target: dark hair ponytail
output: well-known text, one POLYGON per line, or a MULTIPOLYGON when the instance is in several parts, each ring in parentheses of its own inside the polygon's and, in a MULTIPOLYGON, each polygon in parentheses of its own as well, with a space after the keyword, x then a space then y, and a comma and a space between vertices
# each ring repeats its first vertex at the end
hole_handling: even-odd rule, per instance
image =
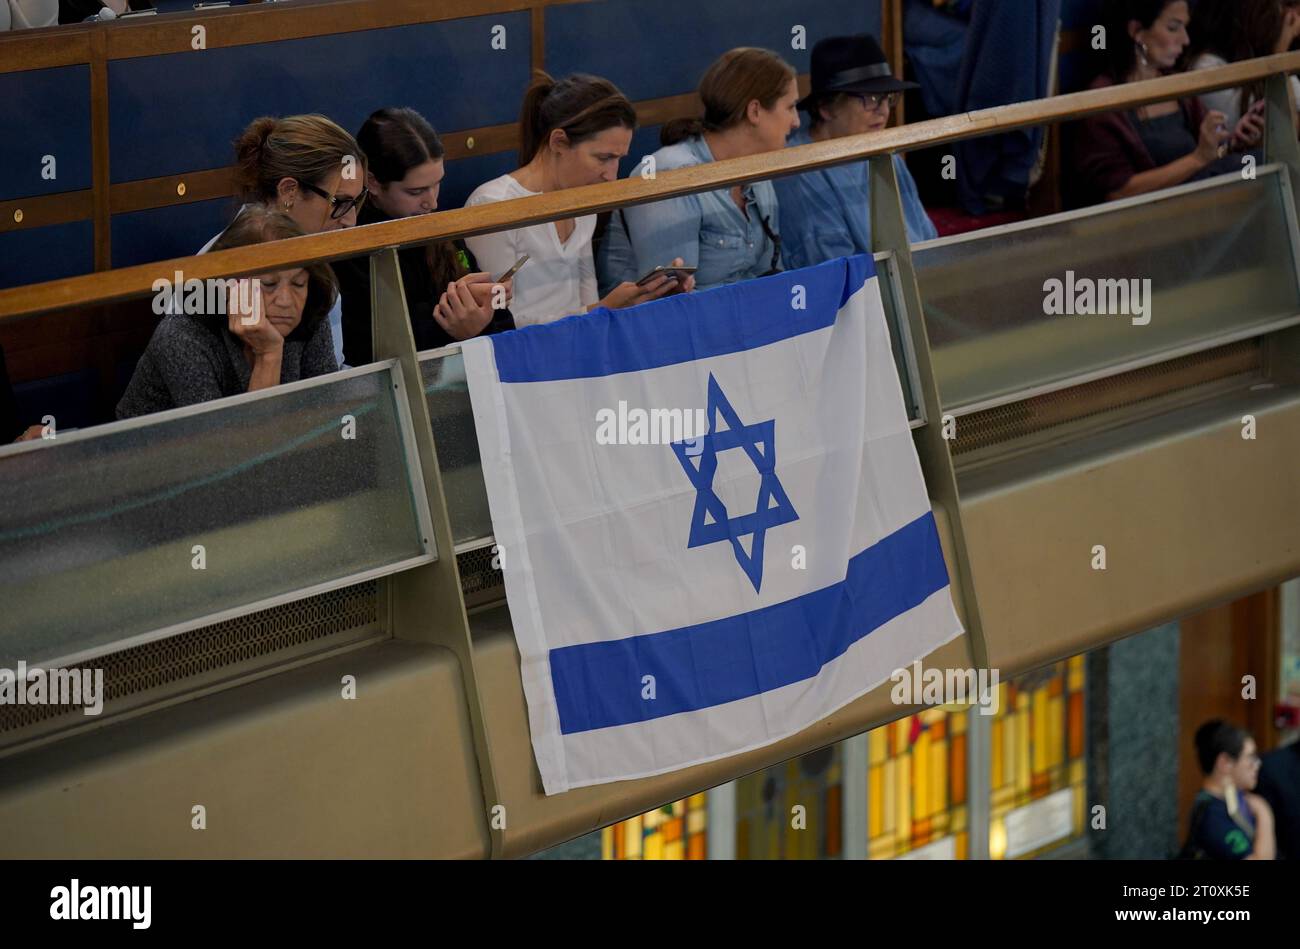
POLYGON ((718 131, 732 127, 744 120, 749 103, 757 99, 764 109, 772 108, 796 77, 795 70, 776 53, 758 47, 739 47, 722 54, 706 71, 697 89, 704 106, 704 116, 673 119, 663 125, 660 135, 661 145, 671 145, 708 131, 718 131))
POLYGON ((636 128, 636 110, 614 84, 603 78, 584 74, 576 74, 557 81, 539 69, 524 95, 519 121, 520 135, 519 164, 526 165, 533 159, 555 129, 564 131, 571 144, 576 144, 612 127, 636 128))
POLYGON ((660 131, 660 143, 665 146, 676 144, 689 138, 701 135, 708 129, 703 119, 699 117, 682 117, 670 120, 662 125, 660 131))

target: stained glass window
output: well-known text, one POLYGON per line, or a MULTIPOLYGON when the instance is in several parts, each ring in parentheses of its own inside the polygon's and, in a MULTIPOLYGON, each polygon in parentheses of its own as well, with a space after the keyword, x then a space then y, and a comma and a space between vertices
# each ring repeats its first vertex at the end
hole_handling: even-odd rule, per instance
POLYGON ((990 727, 990 856, 995 859, 1032 856, 1083 834, 1086 804, 1084 746, 1085 709, 1084 705, 1085 659, 1080 655, 999 685, 999 707, 990 727))
POLYGON ((952 705, 928 709, 868 732, 868 780, 867 784, 868 836, 868 857, 874 859, 894 857, 952 836, 952 853, 959 859, 966 859, 968 846, 967 735, 968 718, 965 706, 952 705))
POLYGON ((702 792, 603 829, 602 834, 602 859, 628 859, 703 860, 707 857, 706 832, 706 793, 702 792))
POLYGON ((839 857, 842 853, 842 758, 840 745, 834 745, 739 779, 736 783, 736 859, 819 859, 839 857))
MULTIPOLYGON (((998 712, 987 722, 990 787, 989 851, 992 858, 1031 857, 1083 834, 1085 818, 1085 659, 1080 655, 998 685, 998 712)), ((979 709, 953 705, 926 709, 867 734, 867 826, 869 858, 907 857, 926 847, 930 855, 969 857, 970 798, 968 785, 969 728, 979 709)), ((735 781, 736 855, 738 859, 816 859, 841 857, 843 850, 843 766, 841 745, 834 745, 735 781)), ((605 859, 704 859, 706 855, 706 794, 701 793, 605 829, 601 835, 605 859)))

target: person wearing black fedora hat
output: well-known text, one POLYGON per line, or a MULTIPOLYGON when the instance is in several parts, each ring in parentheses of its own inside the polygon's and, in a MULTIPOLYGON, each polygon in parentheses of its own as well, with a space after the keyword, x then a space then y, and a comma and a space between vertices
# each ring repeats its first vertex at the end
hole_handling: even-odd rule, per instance
MULTIPOLYGON (((919 86, 895 78, 879 43, 870 35, 827 37, 813 46, 810 91, 797 105, 810 116, 810 127, 797 129, 788 140, 789 147, 879 131, 887 127, 891 107, 903 91, 919 86)), ((834 258, 872 252, 871 244, 868 165, 865 161, 831 167, 774 181, 782 213, 783 249, 788 267, 811 266, 834 258)), ((922 207, 914 181, 901 157, 895 155, 894 160, 909 238, 913 242, 935 238, 938 234, 922 207)))

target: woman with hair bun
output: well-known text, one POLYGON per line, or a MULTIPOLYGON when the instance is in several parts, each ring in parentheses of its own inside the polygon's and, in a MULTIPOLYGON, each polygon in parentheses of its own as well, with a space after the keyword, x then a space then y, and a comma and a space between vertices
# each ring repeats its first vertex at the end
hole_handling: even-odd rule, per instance
MULTIPOLYGON (((353 136, 322 114, 275 117, 263 117, 252 121, 236 142, 236 181, 244 203, 240 215, 253 205, 282 211, 291 218, 306 235, 355 226, 358 212, 368 196, 364 184, 367 167, 365 157, 353 136)), ((328 316, 337 361, 342 362, 342 311, 336 298, 328 316)), ((213 248, 218 234, 198 252, 204 253, 213 248)))
POLYGON ((323 115, 297 115, 280 118, 264 117, 254 120, 236 142, 236 179, 245 202, 277 206, 295 220, 307 235, 356 225, 356 214, 368 195, 364 186, 366 159, 353 136, 323 115))
MULTIPOLYGON (((468 207, 615 180, 620 159, 627 154, 637 117, 631 104, 610 81, 594 76, 576 75, 557 80, 539 71, 525 94, 520 116, 520 168, 477 187, 466 203, 468 207)), ((591 243, 597 215, 586 216, 466 238, 466 244, 482 266, 497 276, 508 270, 525 254, 530 258, 514 278, 514 297, 511 309, 517 324, 543 323, 602 306, 617 308, 635 305, 693 285, 689 279, 680 285, 673 277, 660 276, 641 287, 628 281, 612 288, 603 299, 599 298, 591 243)))

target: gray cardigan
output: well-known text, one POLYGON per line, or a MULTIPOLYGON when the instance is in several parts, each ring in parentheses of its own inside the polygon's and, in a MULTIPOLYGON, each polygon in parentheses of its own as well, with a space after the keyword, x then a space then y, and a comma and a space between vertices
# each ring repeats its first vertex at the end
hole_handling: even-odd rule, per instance
MULTIPOLYGON (((226 327, 224 317, 173 314, 163 318, 156 329, 116 410, 117 419, 125 419, 247 392, 252 368, 244 356, 243 345, 226 327)), ((329 319, 322 317, 308 340, 286 339, 283 346, 281 384, 338 371, 329 319)))

